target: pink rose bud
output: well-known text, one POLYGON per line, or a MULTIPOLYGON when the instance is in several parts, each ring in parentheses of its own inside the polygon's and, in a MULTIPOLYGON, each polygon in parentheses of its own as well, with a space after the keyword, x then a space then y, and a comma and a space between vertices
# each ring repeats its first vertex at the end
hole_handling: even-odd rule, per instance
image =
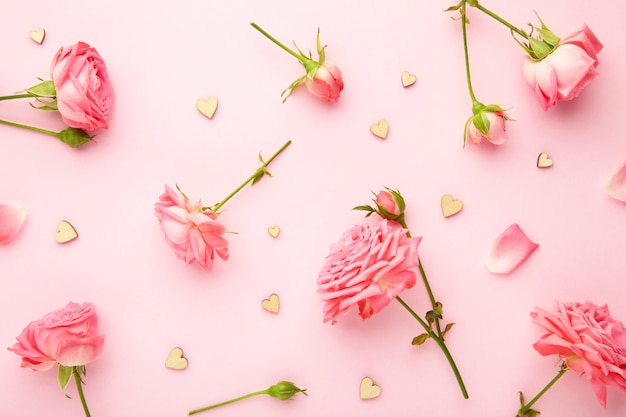
POLYGON ((560 39, 543 26, 540 39, 530 39, 530 48, 525 48, 529 54, 523 58, 523 75, 527 83, 533 90, 543 110, 553 107, 560 101, 573 100, 590 83, 597 74, 596 69, 599 63, 597 56, 603 46, 594 34, 587 26, 583 25, 581 29, 564 38, 560 39))
POLYGON ((503 144, 506 140, 506 127, 505 123, 508 118, 501 107, 494 105, 488 105, 479 110, 470 118, 466 124, 465 141, 469 138, 473 143, 480 144, 483 139, 497 145, 503 144))
POLYGON ((333 63, 329 61, 325 61, 323 64, 308 73, 305 81, 305 85, 308 91, 315 96, 330 102, 336 102, 339 100, 340 94, 344 86, 341 73, 338 67, 333 63))
POLYGON ((376 196, 375 202, 378 214, 389 220, 395 220, 403 214, 406 206, 403 198, 397 190, 382 190, 376 196))

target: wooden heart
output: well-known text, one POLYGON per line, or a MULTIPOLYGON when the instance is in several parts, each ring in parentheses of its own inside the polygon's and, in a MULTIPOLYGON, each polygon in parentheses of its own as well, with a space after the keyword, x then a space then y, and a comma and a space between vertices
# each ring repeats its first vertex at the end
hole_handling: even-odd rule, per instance
POLYGON ((214 116, 217 108, 218 102, 216 97, 210 96, 206 100, 202 99, 198 99, 196 102, 196 108, 203 114, 210 119, 214 116))
POLYGON ((268 232, 272 237, 277 238, 280 233, 280 227, 278 226, 273 226, 268 228, 268 232))
POLYGON ((165 362, 165 366, 170 369, 181 370, 185 369, 188 365, 188 361, 183 355, 183 351, 180 347, 176 347, 169 353, 165 362))
POLYGON ((374 384, 372 379, 369 377, 364 377, 361 382, 360 387, 360 399, 370 399, 377 398, 381 394, 381 390, 380 386, 374 384))
POLYGON ((537 162, 537 167, 542 168, 547 168, 553 165, 553 161, 546 152, 543 152, 539 154, 537 162))
POLYGON ((45 30, 42 28, 37 28, 39 29, 31 30, 29 33, 29 37, 34 41, 39 44, 43 44, 42 43, 45 37, 45 30))
POLYGON ((388 122, 384 119, 382 119, 376 124, 371 124, 370 129, 371 133, 380 138, 384 139, 387 137, 389 126, 388 122))
POLYGON ((407 71, 404 71, 401 76, 402 82, 403 87, 408 87, 412 85, 417 81, 416 76, 412 74, 407 71))
POLYGON ((271 294, 268 299, 264 299, 261 304, 263 309, 264 309, 269 312, 273 313, 277 313, 279 312, 280 302, 279 297, 275 294, 271 294))
POLYGON ((61 220, 58 225, 58 231, 55 236, 56 242, 61 243, 66 243, 75 239, 78 237, 78 234, 72 225, 66 220, 61 220))
POLYGON ((463 203, 461 200, 455 199, 449 194, 444 194, 441 199, 441 206, 444 217, 448 217, 458 213, 463 207, 463 203))

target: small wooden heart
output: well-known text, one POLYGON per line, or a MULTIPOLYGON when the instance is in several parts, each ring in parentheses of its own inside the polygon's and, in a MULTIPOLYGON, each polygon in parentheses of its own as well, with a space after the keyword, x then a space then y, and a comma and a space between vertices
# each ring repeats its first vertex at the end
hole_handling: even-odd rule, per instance
POLYGON ((280 227, 278 226, 273 226, 268 228, 268 232, 273 238, 277 238, 280 233, 280 227))
POLYGON ((370 129, 371 133, 380 138, 384 139, 387 137, 389 126, 387 120, 383 119, 378 122, 378 123, 370 125, 370 129))
POLYGON ((78 234, 72 225, 66 220, 63 220, 58 223, 58 230, 55 236, 56 242, 61 243, 66 243, 71 241, 77 238, 78 234))
POLYGON ((412 74, 405 70, 402 74, 401 78, 402 80, 402 84, 404 88, 408 87, 412 85, 417 81, 416 76, 412 74))
POLYGON ((275 314, 279 312, 280 302, 278 295, 274 294, 271 294, 268 299, 264 299, 261 304, 263 309, 267 311, 275 314))
POLYGON ((553 161, 546 152, 541 152, 538 157, 537 162, 537 167, 542 168, 547 168, 553 165, 553 161))
POLYGON ((210 96, 206 100, 202 99, 198 99, 196 102, 196 108, 204 115, 211 120, 217 110, 218 102, 216 97, 210 96))
POLYGON ((39 44, 43 44, 42 43, 45 37, 45 30, 42 28, 37 28, 39 29, 31 30, 29 33, 29 37, 34 41, 39 44))
POLYGON ((463 203, 461 200, 455 199, 449 194, 444 194, 441 199, 441 206, 444 217, 448 217, 458 213, 463 207, 463 203))
POLYGON ((188 365, 188 361, 183 355, 183 351, 180 347, 176 347, 171 350, 165 362, 165 366, 170 369, 181 370, 185 369, 188 365))
POLYGON ((364 377, 360 384, 360 398, 364 400, 367 399, 372 399, 376 398, 381 395, 381 390, 380 386, 374 384, 372 379, 369 377, 364 377))

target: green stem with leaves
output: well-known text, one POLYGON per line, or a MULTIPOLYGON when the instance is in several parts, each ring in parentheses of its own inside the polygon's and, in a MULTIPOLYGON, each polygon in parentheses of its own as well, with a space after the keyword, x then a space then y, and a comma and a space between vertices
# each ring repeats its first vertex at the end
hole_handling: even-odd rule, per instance
POLYGON ((428 324, 407 304, 398 296, 396 296, 396 300, 412 315, 425 330, 428 334, 437 344, 442 350, 452 369, 461 390, 462 394, 465 399, 469 398, 467 391, 459 371, 451 354, 442 338, 436 334, 428 324))
POLYGON ((264 390, 258 391, 248 394, 226 401, 209 406, 198 409, 193 410, 188 413, 188 415, 192 415, 212 409, 225 405, 229 404, 245 399, 255 396, 261 395, 270 393, 268 389, 264 390))
POLYGON ((526 404, 523 404, 523 397, 520 392, 520 397, 522 402, 522 406, 519 411, 516 417, 525 417, 527 412, 530 411, 531 407, 556 383, 568 370, 567 366, 564 361, 560 370, 554 378, 534 397, 526 404))
POLYGON ((254 181, 255 182, 261 179, 263 176, 268 174, 267 168, 274 159, 293 142, 289 140, 273 155, 246 180, 238 187, 220 202, 211 207, 206 207, 202 209, 208 209, 214 212, 216 212, 227 202, 249 183, 254 181))
POLYGON ((86 417, 91 417, 86 401, 83 390, 82 385, 82 380, 79 372, 77 367, 75 365, 72 369, 72 373, 73 373, 77 388, 78 393, 80 398, 83 409, 85 413, 86 417))

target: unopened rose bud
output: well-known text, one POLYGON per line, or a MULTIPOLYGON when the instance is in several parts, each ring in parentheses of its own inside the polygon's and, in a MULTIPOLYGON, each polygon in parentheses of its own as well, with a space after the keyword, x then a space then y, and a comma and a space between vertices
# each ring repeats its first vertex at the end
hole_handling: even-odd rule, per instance
POLYGON ((395 190, 391 190, 387 189, 379 192, 376 196, 375 203, 377 207, 377 212, 384 218, 390 220, 394 220, 403 215, 406 206, 403 198, 399 192, 395 190))
POLYGON ((81 146, 91 140, 92 140, 93 136, 88 135, 84 130, 77 128, 67 128, 62 131, 58 132, 57 137, 62 141, 72 147, 77 148, 81 146))
POLYGON ((505 122, 509 119, 502 108, 496 105, 491 105, 485 106, 479 103, 476 103, 473 110, 474 115, 468 119, 466 124, 465 141, 469 138, 473 143, 480 144, 483 139, 498 145, 503 144, 506 140, 506 129, 505 122))
POLYGON ((267 389, 267 394, 273 397, 277 398, 281 400, 288 400, 298 393, 302 393, 307 396, 306 389, 301 389, 296 386, 291 382, 287 381, 281 381, 267 389))

